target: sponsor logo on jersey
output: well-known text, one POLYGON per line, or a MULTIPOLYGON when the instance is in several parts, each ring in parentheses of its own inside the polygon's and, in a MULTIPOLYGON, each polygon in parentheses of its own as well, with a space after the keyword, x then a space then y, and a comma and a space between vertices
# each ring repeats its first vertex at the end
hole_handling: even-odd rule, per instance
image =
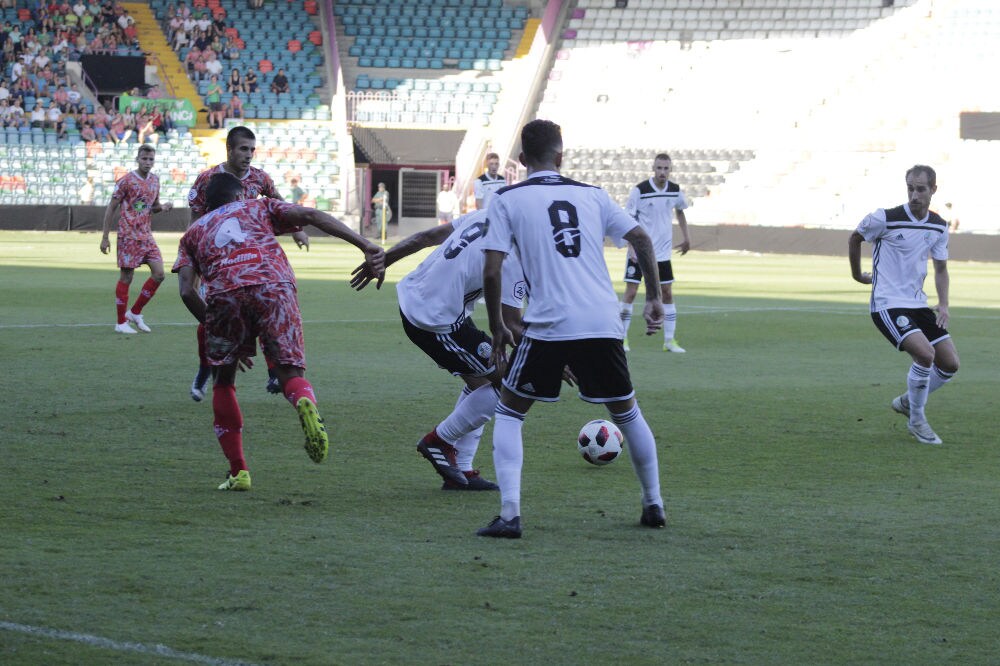
POLYGON ((480 357, 484 359, 488 359, 492 351, 492 347, 490 343, 485 342, 481 342, 477 347, 477 353, 480 357))
POLYGON ((194 187, 189 190, 188 198, 189 202, 193 202, 197 197, 197 191, 194 187))
POLYGON ((904 240, 904 236, 903 233, 899 232, 895 238, 895 240, 904 240))
POLYGON ((146 202, 140 199, 136 201, 133 205, 133 209, 138 212, 145 210, 148 206, 146 202))
POLYGON ((904 315, 900 315, 896 320, 896 325, 901 329, 908 327, 911 323, 908 317, 904 315))
POLYGON ((260 248, 252 247, 254 248, 241 248, 233 251, 219 262, 220 268, 227 268, 239 265, 259 264, 264 260, 260 248))
POLYGON ((230 242, 243 243, 246 239, 246 234, 242 229, 237 218, 228 218, 222 222, 217 230, 214 240, 215 247, 220 248, 225 246, 230 242))

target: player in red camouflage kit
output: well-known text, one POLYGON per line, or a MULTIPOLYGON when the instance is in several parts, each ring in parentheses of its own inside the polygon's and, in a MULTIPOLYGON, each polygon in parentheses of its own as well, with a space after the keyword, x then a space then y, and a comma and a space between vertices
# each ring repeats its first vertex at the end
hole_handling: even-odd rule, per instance
POLYGON ((258 336, 264 356, 273 362, 282 392, 297 411, 306 437, 305 447, 313 462, 323 462, 328 452, 328 436, 316 406, 314 390, 304 375, 305 364, 302 322, 296 295, 295 274, 274 234, 297 231, 307 223, 330 235, 346 240, 363 251, 369 271, 384 276, 385 251, 325 213, 269 198, 241 201, 243 184, 230 173, 213 174, 205 189, 208 212, 192 225, 180 240, 178 256, 172 270, 179 274, 180 294, 186 306, 205 328, 206 356, 216 371, 213 395, 214 429, 231 468, 220 490, 250 490, 251 480, 242 449, 242 416, 235 392, 235 376, 240 365, 250 367, 258 336), (199 277, 205 289, 204 301, 197 289, 199 277))
MULTIPOLYGON (((251 166, 256 148, 256 138, 252 130, 244 126, 236 126, 229 130, 226 141, 227 153, 227 161, 204 171, 198 176, 188 195, 192 223, 208 212, 205 190, 210 178, 216 173, 230 173, 239 178, 243 187, 241 199, 254 199, 261 197, 283 200, 275 185, 273 180, 264 170, 251 166)), ((200 402, 204 397, 204 389, 210 374, 210 367, 205 356, 203 327, 199 326, 198 335, 199 369, 191 386, 190 393, 192 399, 200 402)), ((300 230, 291 234, 299 247, 308 250, 309 246, 308 234, 300 230)), ((266 389, 272 393, 279 393, 280 389, 272 367, 268 366, 269 377, 266 389)))
POLYGON ((169 202, 161 204, 159 200, 159 179, 151 170, 155 162, 155 147, 143 143, 138 149, 136 160, 138 168, 128 173, 117 182, 103 219, 103 232, 99 249, 106 255, 110 249, 109 235, 112 223, 121 206, 121 215, 118 222, 117 247, 117 262, 121 272, 116 287, 117 322, 114 331, 125 334, 136 334, 129 322, 134 323, 143 333, 152 331, 143 320, 142 309, 153 296, 164 279, 163 260, 159 249, 152 235, 151 226, 151 214, 172 209, 169 202), (145 263, 150 267, 151 275, 146 281, 131 309, 127 309, 130 285, 136 268, 145 263))

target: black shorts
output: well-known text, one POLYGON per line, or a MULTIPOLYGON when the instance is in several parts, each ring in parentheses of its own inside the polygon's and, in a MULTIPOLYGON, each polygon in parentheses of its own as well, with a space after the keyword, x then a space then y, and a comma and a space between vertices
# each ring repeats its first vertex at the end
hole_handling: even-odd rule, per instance
POLYGON ((494 369, 489 360, 492 350, 492 338, 476 327, 470 318, 466 318, 455 331, 448 333, 436 333, 414 326, 401 311, 400 314, 404 329, 409 339, 441 367, 455 375, 479 377, 489 375, 494 369))
POLYGON ((211 111, 218 111, 222 110, 223 106, 221 102, 210 102, 209 107, 211 111))
POLYGON ((929 308, 910 309, 906 308, 891 308, 886 310, 872 312, 871 317, 877 328, 893 346, 900 350, 904 339, 910 335, 919 331, 923 333, 930 343, 934 345, 951 337, 947 330, 937 325, 935 312, 929 308))
MULTIPOLYGON (((642 283, 642 273, 639 265, 637 261, 629 257, 627 261, 624 279, 625 283, 642 283)), ((659 281, 662 285, 674 282, 674 276, 672 270, 672 265, 670 260, 658 262, 659 281)))
POLYGON ((625 400, 634 396, 622 340, 609 338, 600 338, 562 341, 545 341, 524 337, 511 358, 502 384, 516 395, 535 400, 553 402, 559 399, 563 370, 565 366, 569 367, 578 380, 579 396, 585 401, 595 403, 606 403, 625 400))

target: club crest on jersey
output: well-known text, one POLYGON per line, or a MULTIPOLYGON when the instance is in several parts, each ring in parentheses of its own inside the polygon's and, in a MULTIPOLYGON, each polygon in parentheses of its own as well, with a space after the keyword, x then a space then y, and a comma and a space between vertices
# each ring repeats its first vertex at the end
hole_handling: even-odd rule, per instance
POLYGON ((904 315, 897 316, 896 322, 897 328, 904 329, 910 326, 910 321, 908 317, 904 315))
POLYGON ((225 246, 230 242, 243 243, 247 236, 240 226, 239 221, 235 218, 228 218, 221 223, 216 233, 214 240, 215 247, 220 248, 225 246))
POLYGON ((248 199, 256 199, 259 194, 259 189, 255 186, 251 185, 246 187, 245 190, 248 199))
POLYGON ((522 300, 525 298, 527 290, 525 281, 519 281, 514 284, 513 290, 513 294, 515 299, 522 300))
POLYGON ((477 347, 477 353, 481 358, 486 359, 490 357, 492 351, 492 347, 490 343, 485 342, 481 342, 477 347))
POLYGON ((223 259, 219 261, 219 266, 225 268, 241 265, 257 264, 262 263, 263 259, 260 248, 253 247, 251 248, 242 248, 231 251, 229 255, 223 259))
POLYGON ((197 197, 197 191, 194 187, 189 190, 188 198, 189 202, 193 202, 197 197))

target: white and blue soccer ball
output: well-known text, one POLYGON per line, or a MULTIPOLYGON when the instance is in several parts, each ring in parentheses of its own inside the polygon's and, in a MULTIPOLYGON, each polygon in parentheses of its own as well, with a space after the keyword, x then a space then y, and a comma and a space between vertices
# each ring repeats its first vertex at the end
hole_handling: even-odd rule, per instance
POLYGON ((615 424, 607 420, 597 419, 589 422, 581 428, 577 441, 578 449, 584 459, 589 463, 600 466, 609 464, 615 460, 621 455, 624 444, 624 439, 621 432, 615 424))

